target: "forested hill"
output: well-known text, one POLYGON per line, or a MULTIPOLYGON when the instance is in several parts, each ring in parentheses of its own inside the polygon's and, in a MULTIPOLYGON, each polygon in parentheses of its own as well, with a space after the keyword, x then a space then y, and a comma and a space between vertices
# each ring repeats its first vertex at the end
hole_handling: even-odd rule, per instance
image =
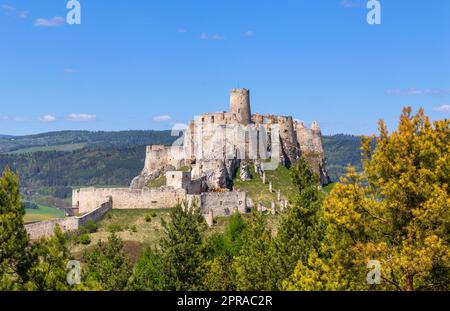
POLYGON ((361 150, 360 152, 361 138, 358 136, 348 135, 338 134, 340 135, 326 136, 323 137, 323 144, 327 161, 327 168, 332 181, 338 181, 340 176, 344 175, 348 166, 350 165, 355 167, 359 172, 361 169, 361 150))
POLYGON ((61 131, 59 132, 52 132, 34 135, 20 136, 12 136, 0 135, 0 153, 24 153, 42 151, 70 151, 87 147, 118 147, 135 146, 153 144, 170 145, 177 138, 171 136, 171 131, 130 131, 112 132, 66 131, 61 131))
MULTIPOLYGON (((145 153, 145 146, 151 144, 160 144, 169 145, 177 138, 171 136, 169 131, 142 131, 108 132, 66 131, 27 136, 0 138, 0 171, 7 165, 20 174, 20 184, 22 189, 46 191, 59 197, 64 197, 70 195, 70 187, 83 186, 101 186, 106 185, 127 186, 133 177, 139 174, 144 165, 145 153)), ((360 164, 359 137, 347 135, 336 135, 334 136, 325 136, 323 140, 330 175, 333 181, 337 180, 339 176, 345 173, 345 169, 348 164, 355 165, 359 170, 360 164)))

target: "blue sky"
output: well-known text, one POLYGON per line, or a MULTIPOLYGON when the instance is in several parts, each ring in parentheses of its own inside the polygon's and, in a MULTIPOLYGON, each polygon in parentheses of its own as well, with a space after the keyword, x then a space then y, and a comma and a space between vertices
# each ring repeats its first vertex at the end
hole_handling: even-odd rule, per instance
POLYGON ((448 118, 450 111, 450 0, 417 1, 405 0, 382 0, 382 25, 367 25, 367 0, 222 0, 81 0, 82 25, 69 25, 65 23, 67 0, 0 0, 0 133, 17 135, 69 129, 107 130, 148 129, 168 129, 176 122, 182 123, 203 112, 228 110, 228 91, 239 86, 251 89, 253 112, 291 115, 309 124, 314 120, 318 121, 324 133, 372 134, 376 131, 378 119, 383 118, 391 128, 395 126, 403 106, 423 107, 433 119, 448 118))

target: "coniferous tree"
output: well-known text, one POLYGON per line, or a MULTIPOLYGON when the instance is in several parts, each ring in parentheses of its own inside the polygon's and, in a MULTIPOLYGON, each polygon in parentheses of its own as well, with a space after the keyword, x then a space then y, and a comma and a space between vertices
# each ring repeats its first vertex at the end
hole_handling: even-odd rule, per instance
POLYGON ((241 214, 237 213, 229 217, 229 221, 225 229, 224 233, 216 233, 211 236, 207 242, 208 256, 208 260, 205 264, 205 273, 203 281, 205 289, 213 291, 230 291, 235 290, 235 272, 233 266, 233 260, 240 252, 244 246, 243 235, 246 225, 244 218, 241 214))
POLYGON ((24 226, 23 219, 25 212, 21 204, 18 183, 18 177, 12 173, 10 169, 6 167, 0 180, 0 289, 19 289, 22 284, 27 280, 27 272, 30 262, 28 256, 28 236, 24 226))
POLYGON ((274 252, 271 233, 267 226, 267 222, 265 218, 261 213, 254 211, 251 215, 249 220, 243 233, 243 246, 238 255, 234 260, 233 264, 233 268, 236 274, 235 279, 235 285, 237 290, 251 290, 255 291, 268 290, 276 290, 277 277, 275 271, 274 252))
POLYGON ((163 260, 163 252, 149 248, 144 251, 144 252, 139 258, 136 263, 133 272, 128 288, 129 290, 148 291, 155 291, 164 290, 163 275, 162 276, 163 260))
POLYGON ((160 247, 163 252, 162 277, 163 281, 163 288, 166 290, 202 290, 202 279, 204 272, 204 265, 206 258, 206 253, 204 241, 204 234, 207 228, 206 222, 201 214, 200 210, 195 203, 190 207, 183 208, 180 203, 170 211, 170 220, 167 222, 163 222, 164 236, 160 243, 160 247))
POLYGON ((123 251, 123 242, 116 234, 111 234, 106 242, 100 241, 94 249, 94 250, 88 253, 85 253, 84 258, 86 264, 83 270, 83 280, 91 286, 101 289, 115 291, 125 290, 127 286, 132 273, 132 269, 130 261, 123 251))
POLYGON ((33 264, 28 271, 28 281, 25 285, 26 290, 43 291, 64 291, 73 289, 67 282, 67 264, 71 259, 71 255, 67 245, 67 238, 59 226, 56 226, 53 235, 47 239, 42 239, 34 243, 31 247, 30 255, 33 260, 33 264))
POLYGON ((279 279, 282 280, 293 273, 295 267, 298 261, 306 262, 312 250, 319 248, 323 236, 324 226, 322 215, 321 205, 323 196, 319 187, 319 181, 317 175, 314 174, 309 165, 302 157, 297 164, 291 168, 291 177, 296 191, 291 198, 291 203, 288 210, 281 215, 275 242, 277 265, 279 269, 279 279))

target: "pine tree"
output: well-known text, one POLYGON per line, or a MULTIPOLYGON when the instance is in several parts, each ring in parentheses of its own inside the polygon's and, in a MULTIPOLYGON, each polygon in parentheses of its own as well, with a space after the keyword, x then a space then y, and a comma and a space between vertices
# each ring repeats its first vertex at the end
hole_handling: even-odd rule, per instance
POLYGON ((187 290, 201 290, 201 287, 204 270, 203 266, 206 260, 206 253, 204 241, 204 234, 207 228, 206 222, 201 214, 200 209, 194 204, 189 208, 183 209, 182 205, 179 204, 170 211, 170 220, 167 222, 163 222, 164 236, 160 243, 160 248, 163 253, 162 276, 164 290, 174 290, 178 291, 187 290))
POLYGON ((296 166, 291 168, 291 176, 296 192, 291 199, 291 205, 287 211, 281 216, 275 241, 277 266, 280 270, 278 275, 281 281, 293 273, 295 267, 299 261, 306 263, 311 252, 319 248, 324 232, 324 223, 322 219, 322 212, 321 205, 323 196, 319 188, 319 184, 318 177, 314 174, 306 161, 302 157, 296 166))
POLYGON ((100 241, 94 249, 93 251, 84 254, 84 260, 86 264, 83 270, 83 280, 90 286, 100 288, 104 290, 115 291, 125 290, 127 286, 132 273, 132 268, 129 259, 123 252, 123 242, 116 234, 111 234, 106 242, 100 241))
POLYGON ((232 265, 234 257, 236 257, 244 246, 243 235, 246 225, 244 218, 241 214, 237 213, 231 216, 223 233, 215 233, 207 240, 208 260, 205 264, 205 272, 203 282, 205 290, 218 291, 230 291, 235 290, 234 278, 235 272, 232 265))
POLYGON ((24 285, 27 290, 42 291, 64 291, 74 289, 67 282, 67 264, 71 259, 71 255, 67 245, 67 238, 59 226, 56 226, 53 234, 50 238, 41 240, 33 243, 30 254, 33 259, 33 263, 27 273, 29 281, 24 285))
POLYGON ((12 173, 10 169, 6 167, 0 180, 0 289, 19 289, 21 284, 27 281, 26 273, 29 266, 29 261, 27 257, 28 243, 28 236, 24 226, 23 219, 25 212, 21 204, 18 183, 18 177, 12 173))
POLYGON ((147 248, 137 261, 133 271, 133 274, 128 287, 129 290, 138 291, 157 291, 164 290, 164 286, 162 277, 163 257, 161 252, 155 249, 147 248))
POLYGON ((274 251, 271 233, 267 226, 267 222, 264 216, 260 213, 255 211, 251 215, 249 220, 243 233, 243 246, 239 254, 235 259, 233 263, 233 267, 236 272, 235 285, 237 290, 250 290, 254 291, 269 290, 276 290, 277 276, 275 272, 274 251))

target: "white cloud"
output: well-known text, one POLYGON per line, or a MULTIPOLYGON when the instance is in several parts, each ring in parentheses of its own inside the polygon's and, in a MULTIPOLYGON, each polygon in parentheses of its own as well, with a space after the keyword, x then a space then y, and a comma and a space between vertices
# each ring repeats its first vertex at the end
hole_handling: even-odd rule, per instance
POLYGON ((160 115, 162 116, 157 116, 153 117, 153 120, 156 122, 161 122, 170 121, 172 119, 171 116, 167 115, 160 115))
POLYGON ((365 6, 365 3, 361 0, 341 0, 340 3, 340 7, 348 9, 351 8, 361 8, 365 6))
POLYGON ((47 18, 39 18, 35 20, 34 25, 36 27, 58 27, 64 24, 65 23, 65 19, 63 17, 57 16, 56 17, 45 19, 47 18))
POLYGON ((221 40, 225 38, 222 35, 218 34, 214 34, 210 36, 208 33, 203 33, 200 35, 200 39, 205 40, 221 40))
POLYGON ((28 121, 28 119, 24 117, 13 117, 12 120, 16 122, 24 122, 28 121))
POLYGON ((254 36, 254 32, 249 30, 250 31, 246 31, 244 34, 245 37, 253 37, 254 36))
POLYGON ((0 120, 3 121, 23 122, 27 122, 31 121, 31 119, 27 117, 17 116, 0 116, 0 120))
POLYGON ((80 71, 76 68, 75 68, 68 67, 64 68, 64 73, 69 74, 79 73, 78 72, 80 71))
POLYGON ((433 110, 437 112, 448 113, 450 113, 450 105, 440 105, 442 106, 435 107, 433 110))
POLYGON ((224 38, 219 34, 214 34, 212 37, 213 40, 221 40, 224 38))
POLYGON ((410 88, 406 88, 404 89, 392 89, 386 90, 386 94, 388 95, 405 96, 412 96, 431 95, 446 95, 450 94, 450 89, 429 89, 431 88, 426 89, 410 88))
POLYGON ((6 5, 6 4, 0 6, 1 10, 5 12, 6 14, 15 16, 21 18, 27 18, 29 12, 27 11, 22 10, 18 9, 17 8, 10 5, 6 5))
POLYGON ((52 115, 45 115, 41 117, 40 120, 41 122, 45 122, 47 123, 56 121, 56 117, 52 115))
POLYGON ((83 122, 88 121, 93 121, 97 119, 96 115, 88 114, 80 114, 72 113, 66 118, 70 121, 79 121, 83 122))

